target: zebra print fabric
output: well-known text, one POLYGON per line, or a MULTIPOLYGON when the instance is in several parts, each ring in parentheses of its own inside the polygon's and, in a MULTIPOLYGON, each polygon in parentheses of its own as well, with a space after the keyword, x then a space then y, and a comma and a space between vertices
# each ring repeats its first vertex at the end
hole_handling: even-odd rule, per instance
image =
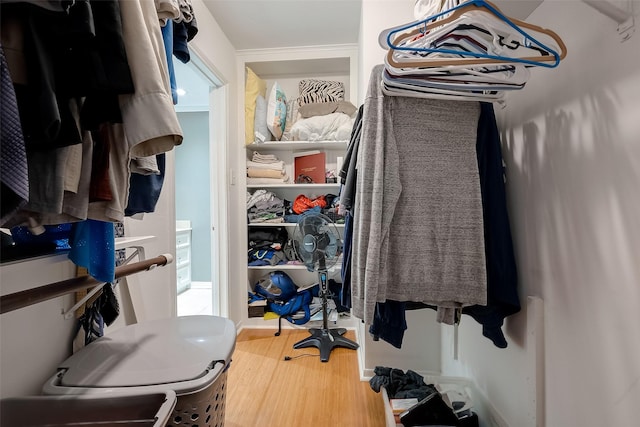
POLYGON ((344 100, 344 85, 342 82, 311 79, 304 79, 299 82, 299 95, 298 99, 299 107, 310 103, 329 102, 335 102, 344 100))

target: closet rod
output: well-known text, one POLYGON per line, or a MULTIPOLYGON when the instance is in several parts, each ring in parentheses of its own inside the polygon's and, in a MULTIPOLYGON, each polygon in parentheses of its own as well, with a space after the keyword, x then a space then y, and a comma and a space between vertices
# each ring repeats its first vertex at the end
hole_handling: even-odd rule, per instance
MULTIPOLYGON (((103 284, 104 282, 99 281, 90 276, 83 276, 52 283, 35 288, 22 291, 6 295, 0 297, 0 315, 8 312, 64 295, 82 289, 103 284)), ((116 267, 115 272, 115 279, 143 271, 152 269, 156 266, 163 266, 173 262, 173 256, 170 254, 163 254, 158 256, 144 261, 116 267)))
POLYGON ((615 21, 619 24, 624 23, 630 18, 631 14, 610 3, 609 1, 597 0, 582 0, 583 2, 597 10, 615 21))

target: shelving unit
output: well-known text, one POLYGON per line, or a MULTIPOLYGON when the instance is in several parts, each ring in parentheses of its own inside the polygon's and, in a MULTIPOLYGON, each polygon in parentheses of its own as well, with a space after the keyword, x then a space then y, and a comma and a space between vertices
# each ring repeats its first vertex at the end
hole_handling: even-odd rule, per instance
MULTIPOLYGON (((245 67, 249 67, 262 79, 266 81, 267 95, 276 81, 288 97, 298 95, 298 82, 303 79, 316 79, 340 81, 345 85, 345 100, 357 100, 357 46, 341 45, 333 47, 323 47, 308 49, 282 49, 247 51, 239 56, 238 69, 244 74, 245 67)), ((295 184, 294 165, 294 153, 303 151, 318 150, 325 153, 325 166, 327 170, 336 170, 338 163, 338 157, 344 157, 349 141, 268 141, 244 145, 245 157, 249 160, 254 151, 264 154, 272 154, 284 162, 289 183, 265 185, 256 185, 245 182, 241 189, 251 194, 260 188, 273 192, 280 198, 293 202, 298 195, 303 194, 311 198, 328 194, 339 195, 340 185, 332 183, 310 184, 295 184)), ((273 266, 247 266, 247 284, 250 288, 262 277, 271 271, 280 270, 285 271, 300 288, 317 283, 317 272, 309 272, 303 264, 286 264, 273 266)), ((253 327, 277 327, 277 321, 266 321, 261 318, 248 318, 248 309, 243 320, 244 324, 253 327)), ((285 227, 291 236, 297 223, 247 223, 247 228, 252 227, 285 227)), ((340 282, 340 261, 329 271, 329 278, 340 282)), ((244 140, 244 126, 241 126, 240 140, 244 140)), ((338 230, 341 234, 345 225, 336 224, 338 230)), ((243 109, 240 122, 244 124, 243 109)))
MULTIPOLYGON (((325 152, 326 158, 326 170, 335 169, 337 157, 344 156, 348 144, 346 141, 332 142, 323 141, 319 142, 295 141, 297 142, 275 142, 246 145, 248 155, 254 151, 258 151, 262 154, 274 154, 285 163, 285 169, 289 176, 293 176, 293 165, 294 153, 301 148, 305 151, 312 149, 325 152)), ((252 192, 262 188, 274 193, 280 198, 293 202, 297 196, 303 194, 311 198, 328 194, 339 195, 340 185, 332 183, 308 184, 284 183, 286 184, 256 185, 246 185, 247 191, 252 192)), ((262 276, 270 271, 279 270, 286 271, 298 286, 305 286, 317 282, 316 273, 308 271, 304 265, 287 264, 272 266, 248 266, 248 278, 250 284, 256 283, 262 276)), ((248 227, 285 227, 291 235, 298 223, 248 223, 248 227)), ((341 234, 344 229, 344 224, 335 224, 341 234)), ((338 275, 340 269, 333 268, 334 276, 338 275)))

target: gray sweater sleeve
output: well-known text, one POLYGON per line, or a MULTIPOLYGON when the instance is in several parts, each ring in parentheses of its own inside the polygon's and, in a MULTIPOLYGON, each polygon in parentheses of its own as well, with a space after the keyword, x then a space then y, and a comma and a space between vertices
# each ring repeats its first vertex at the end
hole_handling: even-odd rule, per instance
POLYGON ((381 262, 387 259, 381 251, 388 236, 394 208, 401 189, 398 173, 398 157, 395 145, 385 143, 385 130, 390 128, 390 116, 385 110, 385 100, 381 90, 382 65, 377 65, 372 71, 364 107, 362 133, 357 157, 356 198, 354 217, 354 235, 353 239, 354 253, 352 271, 352 303, 354 316, 361 318, 368 324, 372 322, 376 301, 385 301, 385 293, 386 277, 380 272, 381 262))

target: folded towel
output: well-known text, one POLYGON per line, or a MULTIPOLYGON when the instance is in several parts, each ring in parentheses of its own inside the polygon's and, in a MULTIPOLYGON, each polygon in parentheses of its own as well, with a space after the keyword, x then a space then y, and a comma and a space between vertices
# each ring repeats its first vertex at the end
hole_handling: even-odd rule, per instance
POLYGON ((279 160, 275 155, 271 154, 262 154, 254 150, 253 154, 252 161, 260 163, 270 163, 279 161, 279 160))
POLYGON ((283 171, 284 169, 284 161, 280 161, 269 163, 254 162, 254 161, 247 160, 247 167, 249 168, 264 169, 270 169, 283 171))
POLYGON ((246 181, 248 185, 258 185, 281 184, 289 182, 289 179, 287 175, 284 175, 281 179, 273 178, 256 178, 248 177, 247 176, 246 181))
POLYGON ((247 176, 254 178, 282 178, 286 173, 282 170, 262 169, 254 168, 247 168, 247 176))

